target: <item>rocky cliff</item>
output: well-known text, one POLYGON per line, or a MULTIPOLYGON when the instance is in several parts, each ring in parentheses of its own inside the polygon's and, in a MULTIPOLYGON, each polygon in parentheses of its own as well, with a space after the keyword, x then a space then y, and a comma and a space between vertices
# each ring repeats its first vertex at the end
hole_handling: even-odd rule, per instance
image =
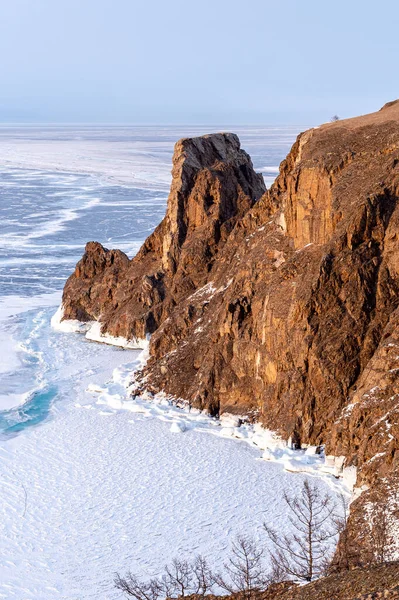
MULTIPOLYGON (((388 489, 398 467, 399 429, 398 421, 399 391, 399 102, 393 102, 371 115, 324 125, 301 134, 283 163, 278 178, 268 192, 234 134, 219 134, 179 141, 175 147, 172 184, 166 216, 132 261, 118 250, 107 250, 92 241, 66 285, 63 298, 64 318, 101 321, 103 332, 132 339, 151 333, 150 360, 138 378, 152 391, 162 390, 217 415, 224 411, 250 414, 298 444, 325 444, 327 454, 345 457, 346 464, 358 467, 358 484, 388 489)), ((365 494, 357 502, 361 507, 365 494)))

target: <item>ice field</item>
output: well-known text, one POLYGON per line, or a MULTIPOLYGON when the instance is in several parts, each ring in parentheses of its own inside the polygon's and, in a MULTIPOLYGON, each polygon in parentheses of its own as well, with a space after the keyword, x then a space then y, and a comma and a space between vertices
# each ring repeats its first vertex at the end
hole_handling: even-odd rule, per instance
MULTIPOLYGON (((0 393, 0 598, 16 600, 116 600, 123 597, 113 587, 113 573, 131 570, 140 575, 156 575, 174 555, 189 556, 201 551, 216 566, 221 566, 233 535, 246 532, 264 541, 261 522, 284 524, 283 490, 295 490, 308 475, 323 488, 337 494, 343 485, 322 469, 319 458, 283 451, 276 440, 275 449, 264 461, 265 439, 257 430, 236 427, 235 422, 217 422, 200 413, 179 411, 162 398, 153 403, 146 397, 132 401, 125 392, 139 351, 92 342, 83 336, 51 328, 50 321, 60 304, 62 288, 89 239, 120 248, 132 256, 164 215, 169 184, 173 144, 179 137, 209 132, 215 128, 148 128, 45 127, 20 128, 0 127, 0 393)), ((234 128, 268 183, 274 179, 279 165, 299 131, 285 128, 234 128)))

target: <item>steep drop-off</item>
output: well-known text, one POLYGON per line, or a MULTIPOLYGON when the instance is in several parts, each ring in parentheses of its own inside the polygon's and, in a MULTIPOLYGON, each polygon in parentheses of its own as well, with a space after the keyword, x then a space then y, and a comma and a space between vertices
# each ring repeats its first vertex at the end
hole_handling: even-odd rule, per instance
MULTIPOLYGON (((281 167, 279 176, 269 191, 265 191, 261 176, 253 172, 252 163, 233 134, 218 134, 177 142, 173 162, 173 180, 165 218, 132 261, 118 250, 109 251, 92 241, 66 285, 63 298, 65 319, 100 320, 103 332, 132 339, 151 333, 150 360, 138 378, 147 389, 165 392, 216 414, 226 411, 251 414, 297 444, 325 444, 327 454, 345 457, 346 464, 358 467, 358 486, 366 484, 376 491, 390 489, 398 466, 399 430, 398 420, 399 392, 399 102, 393 102, 374 114, 321 126, 301 134, 281 167)), ((363 494, 356 502, 360 512, 367 495, 363 494)))

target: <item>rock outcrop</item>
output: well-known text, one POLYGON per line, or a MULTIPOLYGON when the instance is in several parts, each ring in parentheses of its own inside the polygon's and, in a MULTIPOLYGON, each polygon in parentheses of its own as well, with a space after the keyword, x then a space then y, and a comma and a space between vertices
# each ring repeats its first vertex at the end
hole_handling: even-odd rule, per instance
POLYGON ((263 194, 265 190, 263 178, 254 172, 250 157, 241 148, 237 135, 225 133, 190 139, 182 139, 176 144, 172 171, 173 179, 165 218, 146 241, 135 258, 131 261, 122 251, 105 249, 99 243, 91 242, 87 244, 85 254, 66 284, 63 297, 64 318, 84 321, 99 320, 103 325, 103 331, 129 339, 143 338, 157 329, 180 302, 206 282, 213 264, 235 225, 263 194))
POLYGON ((250 414, 298 444, 325 444, 328 455, 344 456, 347 464, 358 468, 358 485, 379 486, 383 476, 388 482, 398 468, 399 429, 398 420, 399 392, 399 102, 393 102, 371 115, 327 124, 300 135, 281 167, 279 176, 269 191, 265 191, 261 176, 254 173, 251 162, 234 134, 219 134, 177 142, 173 163, 173 180, 166 217, 132 260, 117 250, 107 250, 92 241, 64 289, 64 318, 99 319, 105 332, 130 339, 151 333, 150 360, 140 376, 144 387, 155 392, 160 390, 217 414, 225 411, 250 414))
POLYGON ((399 600, 399 566, 397 562, 386 565, 373 566, 366 569, 362 568, 341 572, 324 577, 305 585, 292 585, 286 589, 287 584, 279 584, 272 586, 264 593, 259 595, 259 600, 376 600, 380 599, 399 600))

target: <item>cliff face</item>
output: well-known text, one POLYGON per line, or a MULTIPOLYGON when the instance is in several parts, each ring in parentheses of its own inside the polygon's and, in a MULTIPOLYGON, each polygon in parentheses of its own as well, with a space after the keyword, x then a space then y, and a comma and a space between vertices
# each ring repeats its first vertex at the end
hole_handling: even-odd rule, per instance
POLYGON ((104 331, 129 338, 151 334, 150 359, 140 378, 148 389, 164 391, 216 414, 224 411, 255 414, 264 424, 299 443, 326 444, 327 454, 345 455, 347 463, 358 466, 358 483, 378 484, 381 475, 388 477, 398 469, 399 428, 398 424, 399 378, 399 102, 387 104, 381 111, 364 117, 327 124, 300 135, 280 169, 280 175, 267 193, 260 176, 255 174, 250 160, 233 134, 219 134, 177 142, 173 163, 173 179, 166 217, 131 262, 121 251, 108 251, 92 242, 64 289, 65 318, 100 319, 104 331))

